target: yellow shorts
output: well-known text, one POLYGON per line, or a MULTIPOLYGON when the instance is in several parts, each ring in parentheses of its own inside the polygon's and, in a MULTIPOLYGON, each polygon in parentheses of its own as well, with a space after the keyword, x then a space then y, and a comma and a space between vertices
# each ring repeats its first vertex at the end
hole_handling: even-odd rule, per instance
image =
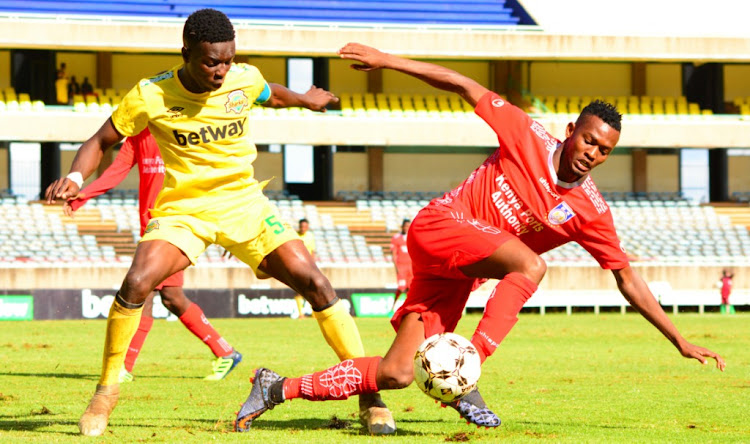
POLYGON ((169 242, 181 250, 195 266, 197 259, 210 244, 219 244, 240 260, 250 266, 257 275, 260 262, 269 254, 284 243, 299 238, 295 230, 281 219, 278 209, 264 197, 236 206, 225 211, 202 214, 198 216, 184 215, 170 215, 153 218, 149 223, 140 242, 162 240, 169 242))

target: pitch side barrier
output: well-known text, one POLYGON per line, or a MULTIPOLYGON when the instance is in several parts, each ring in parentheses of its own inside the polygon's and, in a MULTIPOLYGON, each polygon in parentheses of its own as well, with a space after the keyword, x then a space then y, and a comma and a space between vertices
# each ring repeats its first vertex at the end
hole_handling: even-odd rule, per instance
MULTIPOLYGON (((8 320, 106 319, 116 291, 109 289, 34 289, 30 290, 0 290, 0 321, 8 320)), ((185 289, 187 297, 199 304, 208 318, 254 318, 281 317, 298 318, 300 314, 294 299, 295 293, 288 289, 255 289, 185 289)), ((620 307, 620 312, 624 314, 629 303, 615 290, 540 290, 525 304, 525 308, 538 308, 542 316, 548 307, 565 307, 569 316, 574 307, 593 308, 598 315, 601 307, 620 307)), ((390 317, 393 313, 393 289, 338 289, 336 293, 354 317, 390 317)), ((718 289, 711 291, 705 290, 695 291, 673 290, 665 283, 658 282, 651 285, 652 291, 665 308, 677 315, 680 307, 697 307, 702 315, 706 306, 712 307, 720 305, 720 297, 718 289)), ((479 289, 470 296, 467 307, 471 309, 483 309, 493 286, 489 290, 479 289)), ((173 320, 178 319, 163 306, 160 296, 155 296, 152 317, 173 320)), ((730 300, 733 305, 750 305, 750 289, 733 290, 730 300)), ((311 315, 313 309, 305 302, 302 314, 311 315)), ((402 297, 396 307, 404 301, 402 297)))
MULTIPOLYGON (((629 304, 618 290, 550 290, 540 289, 524 304, 524 308, 538 308, 540 315, 545 315, 547 308, 565 308, 568 315, 572 314, 573 308, 593 308, 595 314, 599 315, 601 307, 619 307, 621 313, 625 314, 629 304)), ((708 290, 674 290, 668 282, 653 282, 648 285, 662 307, 678 315, 680 307, 697 307, 700 314, 704 313, 706 307, 718 307, 721 303, 720 291, 716 289, 708 290)), ((471 295, 467 304, 467 308, 484 308, 491 291, 480 288, 471 295)), ((732 292, 730 299, 731 305, 750 305, 750 289, 739 289, 732 292)))
MULTIPOLYGON (((73 319, 106 319, 116 292, 112 289, 33 289, 31 290, 0 290, 0 320, 50 320, 73 319)), ((296 293, 288 289, 184 289, 185 293, 188 298, 200 305, 208 318, 252 318, 281 317, 298 318, 300 314, 294 297, 296 293)), ((337 289, 337 295, 353 316, 362 317, 387 317, 392 315, 393 297, 393 289, 337 289)), ((162 305, 161 296, 154 297, 153 318, 178 319, 162 305)), ((311 306, 306 302, 303 307, 303 314, 310 316, 312 312, 311 306)))

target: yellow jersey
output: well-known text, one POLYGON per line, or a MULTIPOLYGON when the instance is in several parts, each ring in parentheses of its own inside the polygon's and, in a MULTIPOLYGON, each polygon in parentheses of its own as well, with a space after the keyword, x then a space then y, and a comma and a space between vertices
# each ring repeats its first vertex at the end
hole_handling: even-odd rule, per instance
POLYGON ((193 215, 220 212, 240 203, 260 197, 262 187, 254 177, 253 161, 258 157, 256 148, 249 138, 249 111, 252 105, 267 100, 270 95, 269 86, 257 68, 246 64, 233 64, 227 73, 223 85, 218 90, 198 94, 188 91, 179 80, 177 72, 182 65, 151 78, 143 79, 129 91, 111 117, 116 130, 123 136, 135 136, 147 126, 158 143, 165 167, 165 177, 163 187, 151 212, 152 217, 185 214, 193 215))
POLYGON ((299 237, 300 237, 309 253, 312 254, 315 252, 316 246, 314 234, 310 231, 307 231, 304 235, 298 233, 299 237))

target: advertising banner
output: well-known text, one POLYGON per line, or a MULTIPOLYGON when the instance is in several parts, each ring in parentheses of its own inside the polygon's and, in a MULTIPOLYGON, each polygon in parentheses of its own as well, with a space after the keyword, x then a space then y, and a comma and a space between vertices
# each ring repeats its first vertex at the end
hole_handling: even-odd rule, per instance
POLYGON ((0 295, 0 321, 11 320, 30 320, 34 319, 34 298, 30 295, 0 295))
MULTIPOLYGON (((29 304, 29 310, 24 312, 26 319, 50 320, 55 319, 106 319, 117 290, 111 289, 73 289, 69 290, 51 289, 30 290, 31 295, 22 300, 17 296, 0 296, 0 298, 16 298, 14 299, 0 299, 0 309, 6 308, 0 314, 0 319, 17 319, 24 303, 29 304)), ((235 318, 282 317, 299 318, 299 312, 295 297, 296 293, 289 289, 184 289, 187 298, 200 306, 208 318, 235 318)), ((366 299, 361 304, 360 313, 370 313, 371 317, 377 312, 390 309, 392 294, 384 295, 381 308, 375 309, 376 302, 366 299)), ((166 308, 161 296, 157 293, 153 302, 152 316, 156 318, 177 319, 166 308)), ((351 296, 353 292, 365 294, 362 290, 346 289, 335 292, 348 312, 352 315, 356 315, 351 296)), ((303 304, 303 313, 308 316, 312 316, 312 308, 306 300, 303 304)))

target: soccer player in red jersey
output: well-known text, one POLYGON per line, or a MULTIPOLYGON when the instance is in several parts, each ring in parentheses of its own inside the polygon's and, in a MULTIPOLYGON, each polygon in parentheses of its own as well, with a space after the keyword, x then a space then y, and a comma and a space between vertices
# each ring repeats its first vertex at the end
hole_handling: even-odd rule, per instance
MULTIPOLYGON (((341 57, 359 62, 351 67, 363 71, 386 68, 412 75, 437 88, 460 94, 498 135, 499 148, 457 188, 436 199, 420 211, 412 223, 407 244, 413 263, 414 279, 404 304, 394 315, 391 322, 398 333, 386 356, 350 359, 326 370, 296 378, 283 378, 265 367, 256 371, 252 389, 239 416, 253 419, 287 399, 302 398, 312 400, 345 399, 352 395, 407 387, 413 380, 413 357, 420 343, 433 334, 454 330, 476 279, 492 278, 501 279, 488 301, 472 340, 483 361, 493 352, 518 320, 517 313, 536 290, 547 269, 539 254, 571 241, 579 243, 606 269, 610 269, 623 296, 676 347, 683 356, 706 363, 708 357, 716 360, 718 369, 724 370, 725 362, 717 353, 687 342, 676 329, 639 275, 631 268, 617 238, 610 211, 588 173, 606 160, 620 138, 620 115, 612 105, 597 101, 584 108, 576 122, 568 123, 565 141, 558 141, 528 115, 473 80, 447 68, 393 56, 359 44, 348 44, 338 52, 341 57)), ((499 426, 500 420, 485 404, 477 389, 450 405, 468 421, 481 426, 499 426)))
POLYGON ((413 278, 412 267, 412 262, 408 252, 407 241, 407 235, 411 222, 409 219, 404 219, 401 227, 401 231, 392 237, 390 246, 393 262, 395 266, 397 275, 397 289, 394 296, 394 308, 401 294, 407 293, 410 287, 413 278))
POLYGON ((728 272, 725 268, 722 272, 722 276, 720 280, 721 300, 721 313, 726 314, 730 314, 734 313, 734 308, 731 304, 729 300, 730 295, 732 290, 732 280, 735 274, 728 272))
MULTIPOLYGON (((142 237, 151 218, 149 210, 153 207, 164 180, 164 165, 158 145, 147 128, 137 135, 126 139, 114 161, 97 179, 81 191, 77 197, 66 202, 64 212, 70 216, 90 199, 110 190, 122 182, 134 166, 138 165, 140 183, 139 188, 139 212, 142 237)), ((213 364, 213 373, 204 379, 210 380, 219 380, 225 378, 242 359, 242 355, 231 347, 223 337, 217 332, 206 318, 201 308, 186 297, 182 289, 185 271, 181 270, 169 277, 155 288, 160 294, 165 307, 179 318, 186 328, 205 343, 210 348, 216 359, 213 364)), ((135 335, 129 344, 123 368, 120 372, 120 382, 131 382, 133 367, 153 323, 153 317, 150 316, 154 294, 153 291, 144 304, 144 312, 135 335)))

